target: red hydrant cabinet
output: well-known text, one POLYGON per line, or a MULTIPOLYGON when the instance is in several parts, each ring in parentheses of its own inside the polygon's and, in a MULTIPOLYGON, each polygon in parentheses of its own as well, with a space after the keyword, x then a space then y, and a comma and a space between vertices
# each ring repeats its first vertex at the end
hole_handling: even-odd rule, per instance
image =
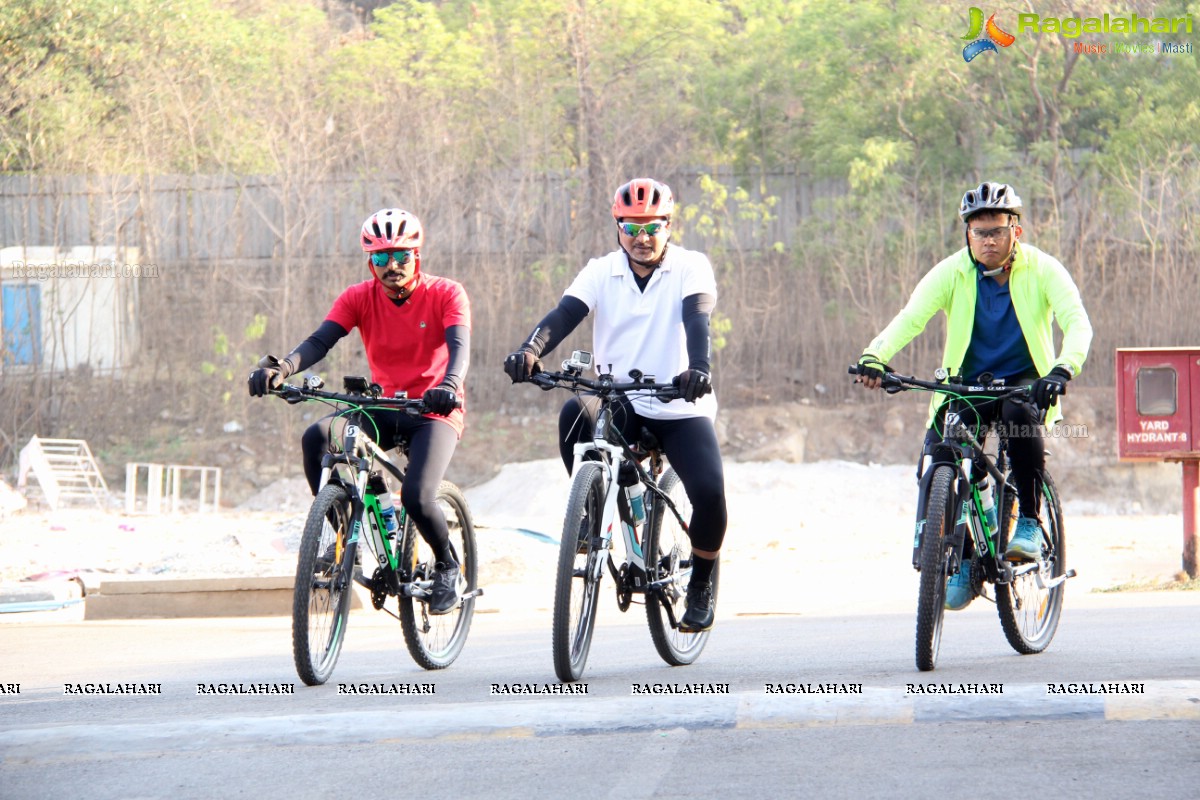
POLYGON ((1167 348, 1124 348, 1116 350, 1118 455, 1121 460, 1138 461, 1180 461, 1183 468, 1183 513, 1184 535, 1183 568, 1192 577, 1197 577, 1197 529, 1200 525, 1200 411, 1200 347, 1171 347, 1167 348))

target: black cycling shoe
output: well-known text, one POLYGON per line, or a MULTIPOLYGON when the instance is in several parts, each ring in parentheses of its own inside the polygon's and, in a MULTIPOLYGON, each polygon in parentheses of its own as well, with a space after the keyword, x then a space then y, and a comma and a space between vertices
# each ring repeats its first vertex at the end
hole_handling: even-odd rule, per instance
POLYGON ((686 599, 686 610, 679 623, 679 629, 683 632, 700 632, 708 630, 712 627, 715 615, 713 605, 713 595, 711 583, 707 582, 700 583, 692 582, 688 587, 686 599))
POLYGON ((429 613, 436 615, 448 614, 457 606, 459 599, 457 588, 457 583, 461 574, 460 565, 453 562, 446 563, 437 562, 432 578, 432 583, 428 605, 429 613))

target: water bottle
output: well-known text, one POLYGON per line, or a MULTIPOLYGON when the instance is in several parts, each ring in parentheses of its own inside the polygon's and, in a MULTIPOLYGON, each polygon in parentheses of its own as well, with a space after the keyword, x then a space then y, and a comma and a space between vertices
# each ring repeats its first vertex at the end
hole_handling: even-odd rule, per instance
POLYGON ((640 480, 627 488, 626 490, 630 505, 632 520, 635 527, 639 527, 646 521, 646 514, 644 502, 644 486, 640 480))
POLYGON ((385 536, 390 539, 394 538, 398 528, 396 514, 390 492, 386 491, 378 496, 381 513, 385 523, 386 531, 385 536))
POLYGON ((985 480, 978 485, 983 513, 988 537, 994 536, 998 529, 998 517, 995 505, 994 493, 989 481, 985 480))
POLYGON ((377 473, 371 476, 368 485, 370 490, 377 498, 386 529, 383 533, 385 537, 390 539, 394 537, 398 527, 395 510, 391 495, 382 477, 377 473))

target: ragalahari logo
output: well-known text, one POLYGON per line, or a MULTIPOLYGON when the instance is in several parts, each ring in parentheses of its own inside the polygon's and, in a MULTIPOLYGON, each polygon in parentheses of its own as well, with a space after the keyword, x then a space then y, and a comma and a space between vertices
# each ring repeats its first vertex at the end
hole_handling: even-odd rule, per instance
POLYGON ((970 41, 964 48, 963 55, 965 61, 970 62, 978 55, 986 51, 997 52, 997 47, 1009 47, 1015 40, 1014 36, 1002 30, 995 22, 995 13, 989 17, 985 26, 982 9, 971 7, 969 11, 969 29, 967 34, 960 38, 970 41))

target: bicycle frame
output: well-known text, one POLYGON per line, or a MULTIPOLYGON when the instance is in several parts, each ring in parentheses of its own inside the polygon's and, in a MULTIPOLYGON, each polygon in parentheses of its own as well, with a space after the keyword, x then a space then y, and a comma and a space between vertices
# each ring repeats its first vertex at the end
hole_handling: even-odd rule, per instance
POLYGON ((393 575, 393 590, 402 591, 403 585, 395 575, 400 569, 396 532, 402 530, 406 520, 406 512, 403 506, 396 506, 397 531, 388 532, 378 497, 368 486, 372 467, 377 464, 388 470, 398 481, 403 482, 404 472, 388 459, 387 455, 359 425, 348 422, 343 438, 343 453, 328 453, 323 456, 320 489, 335 479, 345 487, 350 497, 354 522, 346 546, 351 551, 349 557, 353 559, 365 525, 368 534, 368 547, 379 563, 386 566, 393 575))
MULTIPOLYGON (((926 517, 930 483, 936 467, 945 465, 954 468, 954 508, 963 510, 953 521, 952 554, 948 570, 957 571, 965 545, 966 535, 971 536, 989 582, 1010 581, 1012 569, 998 557, 994 535, 986 531, 979 485, 974 476, 977 464, 994 480, 997 507, 1002 509, 1004 494, 1011 490, 1005 477, 1007 440, 1001 435, 995 462, 984 450, 982 445, 966 428, 959 416, 962 400, 950 400, 943 411, 943 438, 931 448, 932 452, 923 453, 918 495, 917 522, 918 528, 914 537, 913 566, 918 567, 923 521, 926 517)), ((1005 394, 996 394, 998 400, 1005 394)))
MULTIPOLYGON (((332 481, 341 484, 349 495, 353 522, 347 542, 337 542, 336 558, 342 562, 344 550, 349 552, 344 559, 352 564, 358 547, 365 537, 370 551, 383 569, 390 593, 403 597, 427 597, 427 586, 409 582, 400 561, 398 533, 404 530, 408 514, 401 504, 396 504, 396 530, 388 533, 379 500, 368 484, 375 465, 383 467, 401 484, 406 474, 370 436, 361 424, 363 418, 371 409, 398 410, 417 415, 425 410, 422 401, 401 396, 390 398, 379 398, 376 385, 368 388, 363 380, 364 394, 342 394, 320 391, 320 379, 309 378, 303 387, 285 384, 274 391, 290 403, 312 400, 341 403, 348 407, 337 415, 347 418, 340 452, 323 454, 318 491, 332 481), (364 526, 369 536, 363 536, 364 526)), ((378 588, 354 569, 354 580, 374 592, 378 588)))
MULTIPOLYGON (((601 402, 591 441, 574 444, 572 474, 577 474, 583 463, 599 463, 603 471, 604 493, 601 527, 602 549, 611 552, 615 526, 619 527, 625 550, 623 564, 635 570, 631 589, 640 592, 662 590, 661 581, 651 585, 644 579, 648 573, 643 546, 644 536, 639 539, 637 528, 631 523, 623 524, 620 503, 624 498, 619 479, 622 466, 628 463, 635 470, 648 495, 655 495, 674 514, 685 533, 689 528, 671 499, 658 487, 656 478, 662 471, 662 455, 656 450, 650 451, 651 465, 649 473, 641 464, 639 457, 613 424, 612 409, 617 396, 636 391, 652 392, 666 396, 678 389, 672 384, 662 384, 641 380, 640 372, 631 374, 634 379, 632 383, 614 383, 610 375, 602 375, 595 381, 582 378, 580 372, 569 360, 563 364, 565 373, 539 373, 532 380, 545 389, 557 387, 590 389, 600 398, 601 402)), ((599 579, 605 565, 610 559, 596 559, 592 579, 599 579)), ((653 521, 649 514, 654 513, 648 502, 648 515, 642 527, 646 532, 653 521)))
MULTIPOLYGON (((610 549, 613 537, 613 526, 620 521, 618 503, 621 492, 618 477, 623 463, 633 460, 626 456, 627 447, 608 441, 608 430, 611 423, 611 406, 606 401, 602 406, 596 422, 593 440, 589 443, 577 443, 573 449, 574 454, 573 475, 585 460, 595 463, 595 459, 588 459, 589 455, 598 452, 604 454, 598 463, 602 464, 605 496, 601 526, 605 549, 610 549)), ((644 553, 634 525, 620 525, 628 562, 645 571, 644 553)))
POLYGON ((1012 565, 997 552, 995 539, 987 534, 978 482, 974 479, 976 465, 981 466, 996 485, 996 508, 1003 509, 1006 495, 1014 490, 1007 479, 1007 437, 1000 433, 996 460, 992 459, 962 421, 960 411, 969 403, 963 396, 985 396, 992 401, 1028 396, 1028 387, 1008 387, 1000 385, 966 385, 946 382, 943 374, 937 382, 922 381, 913 377, 888 373, 884 379, 886 390, 892 393, 914 388, 953 395, 941 410, 943 438, 932 447, 932 452, 923 453, 920 474, 916 530, 914 535, 913 566, 918 567, 923 522, 926 517, 930 482, 937 466, 951 466, 955 473, 953 509, 963 509, 953 521, 952 552, 947 568, 948 574, 956 572, 960 566, 966 535, 971 535, 987 581, 996 584, 1008 584, 1023 575, 1036 571, 1040 588, 1053 588, 1074 575, 1074 570, 1069 570, 1063 575, 1047 579, 1042 573, 1045 565, 1037 562, 1012 565))

